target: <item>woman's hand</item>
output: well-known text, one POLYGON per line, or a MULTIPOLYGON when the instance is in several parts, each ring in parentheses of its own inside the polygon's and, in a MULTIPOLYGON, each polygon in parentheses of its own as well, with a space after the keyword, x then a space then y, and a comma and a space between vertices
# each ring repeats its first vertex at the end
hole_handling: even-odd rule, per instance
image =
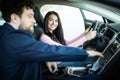
POLYGON ((90 29, 90 27, 86 29, 85 32, 85 36, 87 40, 90 40, 96 37, 96 31, 93 31, 93 28, 90 29))
POLYGON ((57 71, 58 70, 57 66, 57 62, 46 62, 46 64, 50 72, 53 73, 57 71))

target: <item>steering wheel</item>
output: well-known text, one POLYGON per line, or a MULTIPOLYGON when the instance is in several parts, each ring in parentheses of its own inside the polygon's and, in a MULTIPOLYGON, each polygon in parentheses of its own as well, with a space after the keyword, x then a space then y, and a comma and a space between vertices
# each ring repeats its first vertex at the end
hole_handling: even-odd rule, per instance
POLYGON ((98 21, 96 19, 94 23, 93 21, 93 25, 92 23, 91 28, 93 28, 93 31, 97 29, 98 25, 98 21))
MULTIPOLYGON (((95 43, 97 38, 99 37, 96 37, 92 39, 85 42, 84 41, 83 48, 84 49, 85 49, 89 46, 91 45, 92 47, 94 42, 95 43)), ((96 32, 96 30, 98 26, 98 21, 96 19, 91 26, 89 30, 90 31, 92 27, 94 32, 95 30, 96 32)))

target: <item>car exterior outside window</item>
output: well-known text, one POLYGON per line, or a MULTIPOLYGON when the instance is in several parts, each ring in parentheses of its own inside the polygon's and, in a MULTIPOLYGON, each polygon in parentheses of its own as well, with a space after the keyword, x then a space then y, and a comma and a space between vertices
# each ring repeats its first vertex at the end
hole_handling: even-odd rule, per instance
POLYGON ((4 24, 5 22, 6 21, 2 18, 2 14, 0 10, 0 26, 4 24))
POLYGON ((101 22, 103 22, 103 18, 100 16, 96 14, 89 11, 83 10, 82 10, 84 14, 86 19, 89 20, 95 20, 93 21, 97 20, 101 22))

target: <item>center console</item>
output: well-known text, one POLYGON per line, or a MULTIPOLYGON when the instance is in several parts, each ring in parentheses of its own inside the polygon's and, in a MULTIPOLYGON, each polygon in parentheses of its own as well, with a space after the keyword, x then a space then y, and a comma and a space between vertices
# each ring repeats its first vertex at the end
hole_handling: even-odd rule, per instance
POLYGON ((103 28, 100 32, 100 34, 107 38, 108 38, 109 42, 107 46, 104 50, 103 52, 104 54, 104 58, 102 58, 100 57, 93 65, 91 69, 91 71, 96 72, 99 74, 104 72, 106 68, 106 67, 111 66, 112 63, 115 63, 111 61, 115 61, 114 60, 119 58, 116 57, 120 57, 119 55, 120 51, 120 27, 119 29, 120 25, 120 24, 114 24, 116 25, 111 24, 113 25, 107 25, 107 27, 103 28))
POLYGON ((110 71, 111 69, 109 68, 112 68, 113 70, 114 63, 115 65, 118 60, 116 59, 119 59, 120 61, 120 27, 119 29, 120 25, 120 24, 108 24, 110 25, 106 25, 102 26, 101 30, 100 28, 98 29, 100 29, 98 33, 98 37, 99 36, 105 37, 108 41, 108 44, 107 45, 103 51, 104 58, 100 57, 93 63, 89 64, 85 66, 79 67, 67 67, 67 73, 70 75, 77 76, 81 76, 87 74, 91 74, 95 73, 98 74, 102 74, 107 72, 107 73, 111 73, 107 71, 110 71))

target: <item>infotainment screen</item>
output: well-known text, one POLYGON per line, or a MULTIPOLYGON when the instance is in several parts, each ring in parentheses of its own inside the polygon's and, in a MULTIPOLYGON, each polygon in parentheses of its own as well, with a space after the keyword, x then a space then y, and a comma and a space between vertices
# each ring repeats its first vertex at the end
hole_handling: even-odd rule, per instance
POLYGON ((112 30, 108 28, 105 32, 104 34, 104 38, 105 37, 109 40, 111 40, 114 34, 114 30, 113 32, 112 30))

